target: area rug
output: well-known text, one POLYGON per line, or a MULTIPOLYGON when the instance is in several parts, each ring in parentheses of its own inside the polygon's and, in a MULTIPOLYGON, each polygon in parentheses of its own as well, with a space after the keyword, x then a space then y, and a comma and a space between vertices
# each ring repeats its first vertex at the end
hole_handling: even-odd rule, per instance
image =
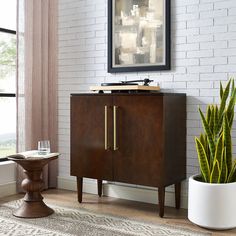
POLYGON ((54 205, 50 205, 56 212, 49 217, 33 219, 24 219, 13 217, 12 212, 21 204, 21 200, 0 204, 0 236, 64 236, 68 235, 87 236, 149 236, 164 236, 168 235, 183 236, 201 236, 212 235, 210 234, 191 230, 186 228, 164 224, 150 224, 132 220, 125 218, 95 213, 84 209, 73 209, 54 205))

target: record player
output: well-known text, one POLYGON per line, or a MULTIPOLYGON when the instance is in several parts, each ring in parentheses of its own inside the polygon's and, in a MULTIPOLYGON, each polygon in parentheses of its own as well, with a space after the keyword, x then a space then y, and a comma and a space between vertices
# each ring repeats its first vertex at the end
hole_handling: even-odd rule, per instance
POLYGON ((156 92, 160 90, 160 87, 158 86, 149 86, 150 83, 154 81, 153 80, 145 79, 143 80, 138 80, 126 81, 122 81, 119 83, 102 83, 101 86, 92 86, 91 85, 90 90, 95 91, 99 91, 99 93, 104 93, 104 91, 111 91, 111 93, 132 93, 151 92, 156 92), (142 82, 143 84, 141 85, 140 86, 138 82, 142 82))

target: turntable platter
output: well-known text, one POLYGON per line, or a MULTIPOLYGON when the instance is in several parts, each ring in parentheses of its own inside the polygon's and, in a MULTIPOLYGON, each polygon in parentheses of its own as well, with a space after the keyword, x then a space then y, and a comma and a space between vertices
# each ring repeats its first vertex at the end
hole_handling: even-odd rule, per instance
POLYGON ((101 83, 101 86, 118 86, 133 85, 139 85, 136 83, 131 83, 125 82, 127 83, 101 83))

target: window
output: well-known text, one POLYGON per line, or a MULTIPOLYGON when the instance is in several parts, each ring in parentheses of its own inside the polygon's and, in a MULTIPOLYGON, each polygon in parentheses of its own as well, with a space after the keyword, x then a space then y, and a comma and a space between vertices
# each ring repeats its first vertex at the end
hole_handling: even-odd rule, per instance
POLYGON ((6 1, 0 1, 0 162, 6 159, 5 157, 16 152, 16 97, 15 93, 16 89, 16 0, 10 0, 6 1))

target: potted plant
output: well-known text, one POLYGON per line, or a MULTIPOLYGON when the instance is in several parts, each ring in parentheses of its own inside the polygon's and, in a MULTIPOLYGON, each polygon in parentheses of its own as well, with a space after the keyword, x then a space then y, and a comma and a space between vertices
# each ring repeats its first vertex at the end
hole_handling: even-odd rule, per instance
POLYGON ((234 117, 234 108, 236 100, 236 89, 234 84, 234 80, 230 80, 224 90, 220 82, 220 105, 209 105, 205 116, 199 107, 199 111, 204 131, 199 138, 195 136, 196 149, 200 166, 201 174, 190 177, 189 182, 188 213, 189 220, 198 225, 206 228, 223 230, 236 227, 236 160, 233 160, 232 155, 232 142, 231 133, 234 117))

